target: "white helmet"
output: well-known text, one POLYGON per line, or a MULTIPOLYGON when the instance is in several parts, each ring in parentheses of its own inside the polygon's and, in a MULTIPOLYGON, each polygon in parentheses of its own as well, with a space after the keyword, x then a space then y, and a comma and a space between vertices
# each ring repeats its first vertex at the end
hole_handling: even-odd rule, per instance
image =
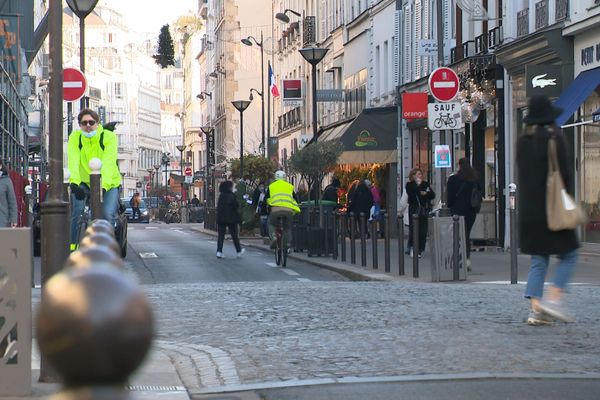
POLYGON ((285 180, 287 176, 285 172, 281 170, 279 170, 275 172, 275 179, 278 180, 285 180))

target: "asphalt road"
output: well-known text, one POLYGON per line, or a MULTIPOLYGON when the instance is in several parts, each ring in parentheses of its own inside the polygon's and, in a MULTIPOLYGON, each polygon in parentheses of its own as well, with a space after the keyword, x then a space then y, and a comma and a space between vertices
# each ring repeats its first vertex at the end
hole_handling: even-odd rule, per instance
POLYGON ((485 380, 432 381, 414 382, 386 382, 303 386, 285 388, 263 389, 254 391, 211 395, 191 396, 195 400, 306 400, 310 399, 329 400, 390 400, 394 399, 419 400, 519 400, 523 399, 532 400, 586 400, 599 398, 600 388, 600 380, 558 379, 493 379, 485 380))
POLYGON ((346 281, 347 279, 336 273, 310 265, 301 261, 288 260, 287 269, 275 266, 274 255, 263 251, 247 248, 245 254, 238 259, 231 240, 226 240, 224 248, 225 259, 216 259, 216 238, 192 230, 184 225, 174 224, 130 224, 128 232, 129 253, 126 259, 142 284, 192 283, 197 282, 262 282, 285 281, 346 281))

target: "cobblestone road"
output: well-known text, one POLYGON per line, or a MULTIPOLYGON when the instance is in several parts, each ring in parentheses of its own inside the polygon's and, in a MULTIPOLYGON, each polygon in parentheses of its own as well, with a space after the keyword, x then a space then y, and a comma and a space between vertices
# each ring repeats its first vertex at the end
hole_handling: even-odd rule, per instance
POLYGON ((470 284, 435 284, 404 282, 387 283, 375 282, 276 282, 271 283, 199 284, 155 285, 144 287, 154 305, 157 315, 159 345, 170 354, 188 389, 285 380, 356 376, 382 376, 481 372, 502 373, 600 373, 600 311, 597 306, 600 287, 574 287, 569 297, 569 308, 577 311, 578 322, 574 324, 557 324, 551 327, 529 327, 524 323, 528 304, 522 299, 523 287, 470 284))

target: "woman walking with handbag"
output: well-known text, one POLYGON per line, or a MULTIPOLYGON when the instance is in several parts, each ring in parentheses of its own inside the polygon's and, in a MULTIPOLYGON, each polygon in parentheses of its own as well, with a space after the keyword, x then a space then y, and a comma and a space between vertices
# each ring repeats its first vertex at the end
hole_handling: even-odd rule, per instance
POLYGON ((530 299, 531 309, 527 322, 531 325, 544 325, 551 324, 553 319, 569 322, 573 322, 572 318, 565 312, 562 306, 563 297, 577 261, 577 251, 579 244, 575 230, 577 223, 569 229, 554 230, 548 227, 553 224, 552 216, 547 213, 549 205, 547 201, 548 190, 549 162, 557 161, 559 172, 567 192, 571 182, 571 173, 568 162, 566 141, 554 123, 555 118, 561 114, 562 110, 553 106, 546 96, 537 96, 529 100, 529 114, 524 119, 526 131, 517 141, 517 160, 520 192, 518 197, 519 217, 519 235, 521 252, 532 255, 525 296, 530 299), (560 261, 552 283, 544 297, 544 282, 550 255, 558 255, 560 261))
POLYGON ((414 255, 414 248, 418 250, 418 257, 421 258, 425 248, 428 230, 428 219, 430 208, 430 202, 435 198, 435 194, 429 183, 423 179, 423 173, 421 169, 417 168, 413 168, 409 174, 409 180, 405 187, 408 199, 409 219, 409 233, 407 253, 414 255), (418 230, 419 242, 415 245, 413 241, 414 220, 413 215, 418 214, 418 230))

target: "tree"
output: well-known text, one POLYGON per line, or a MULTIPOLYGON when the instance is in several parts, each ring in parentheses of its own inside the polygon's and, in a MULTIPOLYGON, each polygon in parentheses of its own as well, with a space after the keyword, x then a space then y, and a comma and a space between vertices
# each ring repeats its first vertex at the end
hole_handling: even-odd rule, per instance
POLYGON ((325 141, 321 142, 317 141, 294 153, 289 160, 289 166, 293 173, 297 173, 307 182, 309 191, 316 185, 320 189, 324 177, 334 169, 343 150, 343 147, 339 141, 325 141))
POLYGON ((152 57, 155 59, 155 63, 159 65, 164 69, 171 65, 171 66, 175 66, 174 55, 174 47, 168 24, 162 27, 160 33, 158 40, 158 46, 157 53, 152 57))
MULTIPOLYGON (((277 169, 277 165, 273 161, 256 154, 248 154, 244 156, 244 176, 249 177, 248 187, 254 187, 261 181, 266 182, 273 179, 274 174, 277 169)), ((240 179, 240 158, 230 159, 229 161, 231 176, 232 179, 240 179)))

